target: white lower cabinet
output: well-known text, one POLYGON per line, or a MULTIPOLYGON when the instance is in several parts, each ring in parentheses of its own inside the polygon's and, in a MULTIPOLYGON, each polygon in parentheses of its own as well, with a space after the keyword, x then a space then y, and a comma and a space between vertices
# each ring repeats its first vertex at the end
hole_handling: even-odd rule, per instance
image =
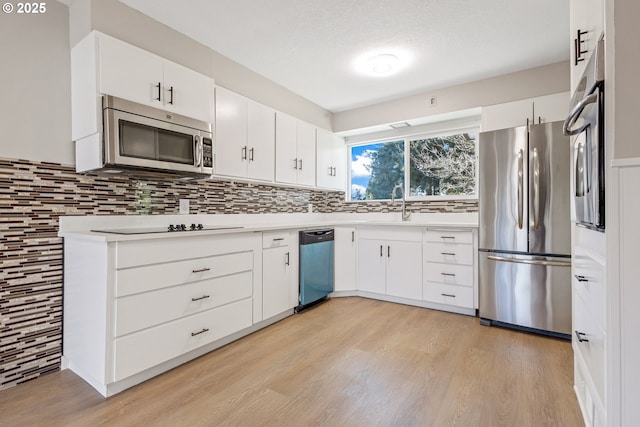
POLYGON ((424 239, 424 271, 423 300, 431 302, 470 309, 475 309, 476 262, 477 252, 473 230, 437 229, 426 229, 424 239))
POLYGON ((291 254, 289 232, 264 232, 263 237, 263 318, 266 319, 282 313, 288 310, 292 309, 291 301, 292 285, 291 254))
POLYGON ((334 291, 355 291, 356 287, 357 261, 358 254, 356 249, 357 233, 356 227, 346 226, 334 227, 334 266, 335 272, 334 291))
POLYGON ((64 238, 65 266, 63 363, 107 397, 225 343, 224 338, 244 331, 262 320, 262 244, 259 234, 244 233, 219 236, 196 236, 106 243, 80 239, 64 238))
POLYGON ((605 234, 580 227, 574 225, 573 266, 572 302, 573 306, 573 327, 574 331, 572 344, 574 352, 574 387, 587 427, 604 426, 606 418, 605 404, 606 392, 606 329, 605 312, 606 302, 605 273, 605 234))
POLYGON ((422 255, 422 232, 420 228, 412 229, 405 227, 381 227, 377 229, 365 228, 360 230, 358 242, 358 273, 357 286, 358 290, 418 300, 422 300, 422 269, 421 265, 422 255))

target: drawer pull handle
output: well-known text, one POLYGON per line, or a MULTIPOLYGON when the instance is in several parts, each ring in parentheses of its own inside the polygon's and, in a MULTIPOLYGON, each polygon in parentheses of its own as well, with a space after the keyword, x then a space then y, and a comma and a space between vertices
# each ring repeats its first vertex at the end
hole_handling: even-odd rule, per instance
POLYGON ((588 280, 585 276, 579 275, 578 276, 577 274, 573 276, 579 281, 577 282, 588 282, 588 280))
POLYGON ((447 297, 451 297, 455 298, 456 296, 457 295, 449 294, 442 293, 441 295, 447 297))
POLYGON ((585 338, 586 334, 575 330, 575 334, 579 342, 589 342, 589 339, 585 338))
POLYGON ((454 277, 457 276, 453 273, 448 273, 442 272, 441 275, 446 276, 454 277))
POLYGON ((448 256, 453 256, 457 255, 455 253, 445 252, 441 252, 441 255, 448 256))
POLYGON ((273 240, 272 238, 273 242, 280 241, 284 241, 284 238, 273 238, 273 240))
POLYGON ((441 239, 450 239, 455 240, 455 236, 441 236, 441 239))
POLYGON ((201 331, 193 333, 192 331, 191 335, 192 337, 205 333, 209 331, 209 328, 203 328, 201 331))
POLYGON ((195 298, 190 299, 193 301, 193 302, 206 299, 211 297, 209 296, 211 295, 203 295, 203 296, 195 298))
POLYGON ((192 270, 193 273, 197 273, 209 271, 212 269, 208 268, 201 268, 203 269, 192 270))

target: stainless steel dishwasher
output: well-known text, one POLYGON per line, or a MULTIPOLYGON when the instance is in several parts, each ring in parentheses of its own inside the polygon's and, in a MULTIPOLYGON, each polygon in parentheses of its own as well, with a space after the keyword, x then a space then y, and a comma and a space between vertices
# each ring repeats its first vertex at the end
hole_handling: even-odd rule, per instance
POLYGON ((299 232, 299 305, 295 308, 295 312, 314 305, 326 299, 329 294, 334 290, 334 229, 324 229, 322 230, 308 230, 299 232))

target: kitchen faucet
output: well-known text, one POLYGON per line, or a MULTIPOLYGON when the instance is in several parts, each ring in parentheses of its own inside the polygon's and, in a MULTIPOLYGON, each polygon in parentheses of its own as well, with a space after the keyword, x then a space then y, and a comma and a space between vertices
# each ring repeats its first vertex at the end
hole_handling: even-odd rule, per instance
POLYGON ((391 199, 392 203, 395 203, 395 198, 398 187, 399 188, 401 192, 402 202, 402 221, 406 221, 410 219, 411 213, 410 213, 406 211, 405 202, 405 195, 404 190, 402 184, 398 184, 394 186, 394 187, 391 194, 391 199))

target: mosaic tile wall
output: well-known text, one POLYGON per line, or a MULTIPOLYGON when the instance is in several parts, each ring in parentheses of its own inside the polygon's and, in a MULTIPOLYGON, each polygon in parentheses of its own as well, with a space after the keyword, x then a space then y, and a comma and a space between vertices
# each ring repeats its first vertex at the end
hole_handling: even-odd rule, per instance
MULTIPOLYGON (((0 390, 18 384, 59 369, 62 344, 62 304, 63 260, 62 239, 57 237, 58 219, 62 215, 178 214, 177 198, 189 199, 192 213, 222 214, 233 213, 291 213, 306 212, 308 203, 312 203, 316 212, 384 212, 399 211, 400 204, 392 205, 386 202, 346 203, 342 192, 326 192, 220 181, 185 182, 153 174, 102 177, 76 174, 72 167, 52 163, 7 159, 0 159, 0 390)), ((463 202, 414 202, 407 205, 412 212, 460 212, 477 210, 477 201, 463 202)))

